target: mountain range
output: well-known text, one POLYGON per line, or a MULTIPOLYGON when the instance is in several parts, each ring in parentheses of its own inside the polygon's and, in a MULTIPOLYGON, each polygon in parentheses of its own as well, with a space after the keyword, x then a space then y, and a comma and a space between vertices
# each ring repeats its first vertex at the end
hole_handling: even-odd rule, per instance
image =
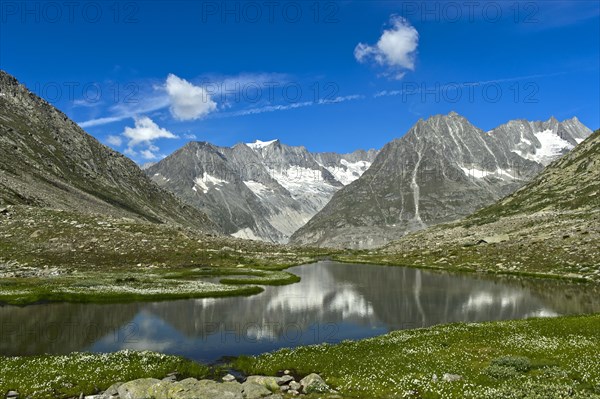
POLYGON ((417 122, 404 136, 389 143, 380 151, 370 168, 358 179, 337 192, 328 204, 305 225, 295 232, 289 240, 293 244, 362 249, 381 246, 410 232, 441 223, 460 219, 510 194, 534 178, 545 166, 568 152, 593 132, 575 118, 560 122, 553 117, 544 122, 532 122, 524 120, 515 120, 486 132, 473 125, 465 118, 453 112, 447 115, 437 115, 417 122))
POLYGON ((328 203, 335 192, 359 178, 369 167, 377 154, 375 150, 359 150, 349 154, 325 153, 311 153, 304 147, 286 145, 277 140, 238 144, 232 147, 220 147, 204 142, 190 142, 182 148, 154 165, 150 165, 144 170, 158 185, 171 191, 190 204, 204 212, 219 225, 222 231, 235 237, 285 243, 293 233, 307 222, 328 203))
MULTIPOLYGON (((465 118, 453 112, 420 120, 401 138, 391 141, 380 150, 358 151, 348 154, 310 152, 305 147, 285 145, 278 140, 239 143, 232 147, 220 147, 204 142, 191 142, 156 164, 145 165, 143 171, 133 161, 100 143, 53 106, 35 95, 4 71, 0 73, 0 204, 19 204, 95 213, 184 226, 204 232, 272 242, 342 248, 371 248, 383 246, 413 231, 463 218, 508 196, 531 181, 547 166, 583 142, 592 132, 577 119, 537 121, 514 120, 487 132, 476 127, 465 118)), ((540 196, 526 206, 543 204, 549 197, 540 196)), ((572 201, 584 201, 586 197, 575 196, 572 201)))

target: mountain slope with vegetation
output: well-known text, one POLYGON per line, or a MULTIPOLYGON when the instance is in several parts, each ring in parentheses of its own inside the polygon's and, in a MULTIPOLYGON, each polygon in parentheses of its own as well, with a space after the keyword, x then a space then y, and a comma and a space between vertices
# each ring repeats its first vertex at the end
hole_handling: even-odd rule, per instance
POLYGON ((183 203, 173 195, 155 185, 133 161, 103 145, 86 133, 64 114, 31 92, 8 73, 0 70, 0 205, 27 205, 127 217, 159 223, 175 223, 212 233, 217 230, 213 222, 204 214, 192 207, 183 203))

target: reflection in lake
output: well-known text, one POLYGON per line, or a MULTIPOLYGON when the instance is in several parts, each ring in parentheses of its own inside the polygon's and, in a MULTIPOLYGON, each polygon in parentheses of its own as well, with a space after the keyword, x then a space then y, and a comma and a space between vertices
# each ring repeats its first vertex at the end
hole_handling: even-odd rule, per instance
POLYGON ((150 350, 182 355, 197 360, 212 362, 224 356, 259 353, 285 347, 368 337, 382 334, 392 330, 422 327, 459 321, 472 322, 595 312, 600 311, 599 288, 590 285, 565 283, 554 281, 509 279, 439 273, 407 268, 342 264, 331 261, 289 269, 303 278, 301 282, 293 285, 266 288, 265 292, 255 296, 243 297, 169 301, 165 302, 99 305, 89 304, 56 304, 38 305, 21 308, 8 306, 0 308, 0 353, 6 355, 27 355, 45 353, 68 353, 74 351, 116 351, 121 349, 150 350))

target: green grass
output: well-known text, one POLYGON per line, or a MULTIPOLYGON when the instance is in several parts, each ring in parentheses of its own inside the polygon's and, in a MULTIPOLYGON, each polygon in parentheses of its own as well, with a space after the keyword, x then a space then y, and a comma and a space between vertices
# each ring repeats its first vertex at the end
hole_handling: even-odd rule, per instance
POLYGON ((357 341, 345 341, 336 345, 325 344, 283 350, 255 357, 240 357, 232 364, 247 373, 273 375, 283 369, 295 370, 298 374, 319 373, 346 398, 542 398, 600 398, 600 363, 597 358, 600 351, 600 315, 471 324, 454 324, 424 329, 397 331, 379 337, 357 341), (459 382, 442 382, 443 373, 458 374, 463 377, 459 382), (434 381, 434 373, 439 381, 434 381))
POLYGON ((261 285, 280 285, 298 282, 298 277, 283 270, 289 267, 312 262, 317 258, 328 255, 331 251, 311 248, 294 248, 253 241, 209 236, 174 226, 137 222, 133 220, 39 208, 12 207, 10 217, 0 217, 0 304, 24 305, 42 302, 124 302, 249 295, 263 292, 261 285), (224 277, 220 280, 205 281, 209 277, 224 277))
POLYGON ((17 390, 22 397, 32 397, 37 399, 77 397, 82 393, 89 395, 103 391, 116 382, 125 382, 140 378, 163 378, 171 372, 178 372, 181 378, 193 377, 198 379, 206 377, 210 374, 210 369, 206 366, 179 357, 147 352, 122 351, 117 353, 107 354, 97 354, 77 353, 61 356, 9 357, 0 357, 0 393, 4 393, 10 390, 17 390))

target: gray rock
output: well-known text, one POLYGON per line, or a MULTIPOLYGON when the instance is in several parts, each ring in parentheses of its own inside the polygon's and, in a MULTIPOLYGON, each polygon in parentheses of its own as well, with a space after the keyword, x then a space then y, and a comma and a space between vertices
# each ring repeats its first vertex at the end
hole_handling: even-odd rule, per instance
POLYGON ((280 386, 289 384, 292 381, 294 381, 294 377, 288 375, 284 375, 284 376, 279 377, 277 382, 280 386))
POLYGON ((485 237, 481 240, 489 244, 494 244, 503 242, 511 240, 508 234, 499 234, 501 235, 497 235, 485 237))
MULTIPOLYGON (((6 393, 6 398, 15 398, 15 399, 19 397, 19 393, 16 391, 10 390, 12 391, 8 391, 7 395, 6 393)), ((0 213, 3 213, 2 210, 3 209, 0 209, 0 213)))
POLYGON ((461 375, 445 373, 446 374, 443 374, 442 380, 446 382, 452 382, 457 381, 462 379, 462 377, 461 375))
POLYGON ((271 396, 272 392, 264 386, 253 382, 246 381, 242 385, 243 395, 245 399, 259 399, 267 396, 271 396))
POLYGON ((302 387, 303 386, 299 383, 295 381, 291 381, 289 385, 289 390, 292 391, 300 391, 302 387))
POLYGON ((232 382, 236 380, 236 379, 233 375, 229 374, 227 374, 221 379, 225 382, 232 382))
POLYGON ((156 384, 155 384, 148 389, 148 394, 150 398, 155 399, 169 399, 170 395, 170 390, 173 384, 173 381, 163 379, 163 380, 156 384))
POLYGON ((279 379, 278 377, 260 376, 250 376, 245 380, 248 382, 252 382, 265 387, 270 390, 270 391, 275 392, 279 390, 279 382, 278 384, 279 379))
POLYGON ((165 377, 161 380, 164 382, 176 382, 177 380, 176 376, 174 375, 170 375, 165 377))
POLYGON ((200 398, 205 399, 243 399, 241 384, 234 382, 220 383, 210 380, 198 380, 191 378, 179 382, 173 383, 169 390, 169 399, 196 399, 200 398))
POLYGON ((150 392, 152 387, 162 381, 152 378, 143 378, 125 383, 119 386, 117 390, 120 399, 149 399, 151 396, 150 392))
POLYGON ((102 395, 101 399, 113 399, 119 395, 118 390, 118 388, 124 383, 120 382, 117 382, 109 387, 102 395))
POLYGON ((312 373, 301 380, 300 383, 302 387, 302 392, 307 394, 314 393, 326 393, 330 391, 329 386, 325 382, 318 374, 312 373))

